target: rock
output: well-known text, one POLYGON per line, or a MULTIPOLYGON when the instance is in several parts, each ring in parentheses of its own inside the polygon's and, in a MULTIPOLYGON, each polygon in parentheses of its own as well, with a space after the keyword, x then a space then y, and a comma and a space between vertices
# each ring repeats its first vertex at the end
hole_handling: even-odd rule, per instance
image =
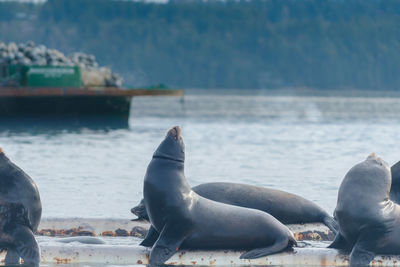
POLYGON ((16 52, 18 49, 17 45, 13 42, 10 42, 8 45, 8 51, 11 52, 16 52))
POLYGON ((133 227, 130 233, 130 236, 134 236, 139 238, 143 238, 147 235, 148 229, 145 228, 140 226, 136 226, 134 227, 133 227))
POLYGON ((116 237, 117 236, 129 236, 128 232, 126 230, 118 228, 119 229, 115 230, 116 237))

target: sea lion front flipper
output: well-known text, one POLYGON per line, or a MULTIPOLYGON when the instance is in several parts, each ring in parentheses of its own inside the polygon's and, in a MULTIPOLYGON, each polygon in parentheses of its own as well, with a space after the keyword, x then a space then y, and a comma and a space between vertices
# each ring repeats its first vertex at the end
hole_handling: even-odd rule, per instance
MULTIPOLYGON (((288 248, 290 242, 289 238, 282 238, 274 243, 273 245, 267 247, 263 247, 254 249, 242 254, 239 259, 252 259, 261 257, 280 252, 288 248)), ((292 242, 296 242, 294 239, 292 242)))
POLYGON ((162 265, 166 261, 178 251, 179 247, 188 235, 190 231, 188 226, 184 227, 185 223, 170 223, 165 225, 158 239, 155 243, 150 253, 149 260, 149 265, 162 265))
POLYGON ((4 263, 7 265, 14 265, 19 264, 19 260, 20 258, 16 250, 11 248, 8 248, 4 263))
POLYGON ((324 224, 336 235, 337 234, 339 230, 339 226, 337 222, 334 219, 334 218, 328 215, 323 219, 324 224))
POLYGON ((155 228, 151 225, 145 238, 140 244, 142 246, 148 247, 152 247, 159 237, 159 234, 155 228))
POLYGON ((350 267, 357 266, 369 266, 369 263, 373 260, 375 256, 374 252, 368 250, 364 245, 365 243, 358 241, 355 245, 350 255, 350 267))
POLYGON ((40 250, 35 238, 30 228, 23 225, 17 224, 9 233, 13 238, 15 249, 19 256, 23 259, 25 264, 31 264, 38 267, 40 260, 40 250))

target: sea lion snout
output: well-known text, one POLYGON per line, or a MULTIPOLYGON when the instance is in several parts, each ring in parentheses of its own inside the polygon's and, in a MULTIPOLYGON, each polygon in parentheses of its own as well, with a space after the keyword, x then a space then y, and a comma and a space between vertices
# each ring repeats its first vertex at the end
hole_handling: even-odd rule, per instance
POLYGON ((387 163, 374 153, 371 153, 367 158, 367 160, 371 160, 376 162, 378 164, 387 168, 388 169, 390 169, 389 165, 387 163))
POLYGON ((173 127, 168 131, 168 135, 169 135, 175 138, 176 139, 180 137, 181 131, 180 127, 179 126, 175 126, 173 127))
POLYGON ((367 160, 374 161, 378 164, 381 165, 382 165, 381 160, 373 151, 372 153, 371 153, 368 155, 367 160))

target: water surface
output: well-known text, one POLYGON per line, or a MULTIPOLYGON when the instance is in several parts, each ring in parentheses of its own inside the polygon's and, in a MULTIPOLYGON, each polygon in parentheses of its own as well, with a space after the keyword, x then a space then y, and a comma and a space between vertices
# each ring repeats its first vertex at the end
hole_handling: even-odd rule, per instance
POLYGON ((142 199, 143 178, 152 154, 169 128, 175 125, 181 126, 186 147, 185 173, 190 185, 194 186, 201 183, 219 181, 250 183, 293 192, 314 201, 332 213, 335 206, 338 187, 346 172, 355 164, 363 160, 370 152, 376 152, 392 165, 400 159, 397 146, 400 129, 400 99, 396 93, 367 95, 361 92, 355 95, 312 93, 299 94, 258 91, 240 92, 230 91, 201 93, 188 90, 183 98, 175 97, 140 97, 133 99, 129 126, 113 125, 106 126, 97 124, 84 126, 64 124, 62 117, 55 123, 27 123, 23 121, 3 122, 0 128, 0 143, 7 155, 33 178, 39 187, 42 200, 44 217, 97 217, 134 218, 129 209, 142 199))

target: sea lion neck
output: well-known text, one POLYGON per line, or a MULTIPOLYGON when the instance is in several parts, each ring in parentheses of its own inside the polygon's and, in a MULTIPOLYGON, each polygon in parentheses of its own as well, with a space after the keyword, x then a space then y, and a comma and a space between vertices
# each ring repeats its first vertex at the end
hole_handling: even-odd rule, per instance
POLYGON ((161 159, 174 161, 182 163, 184 163, 184 160, 174 158, 169 156, 168 154, 158 153, 159 154, 155 154, 154 153, 153 158, 157 159, 161 159))

